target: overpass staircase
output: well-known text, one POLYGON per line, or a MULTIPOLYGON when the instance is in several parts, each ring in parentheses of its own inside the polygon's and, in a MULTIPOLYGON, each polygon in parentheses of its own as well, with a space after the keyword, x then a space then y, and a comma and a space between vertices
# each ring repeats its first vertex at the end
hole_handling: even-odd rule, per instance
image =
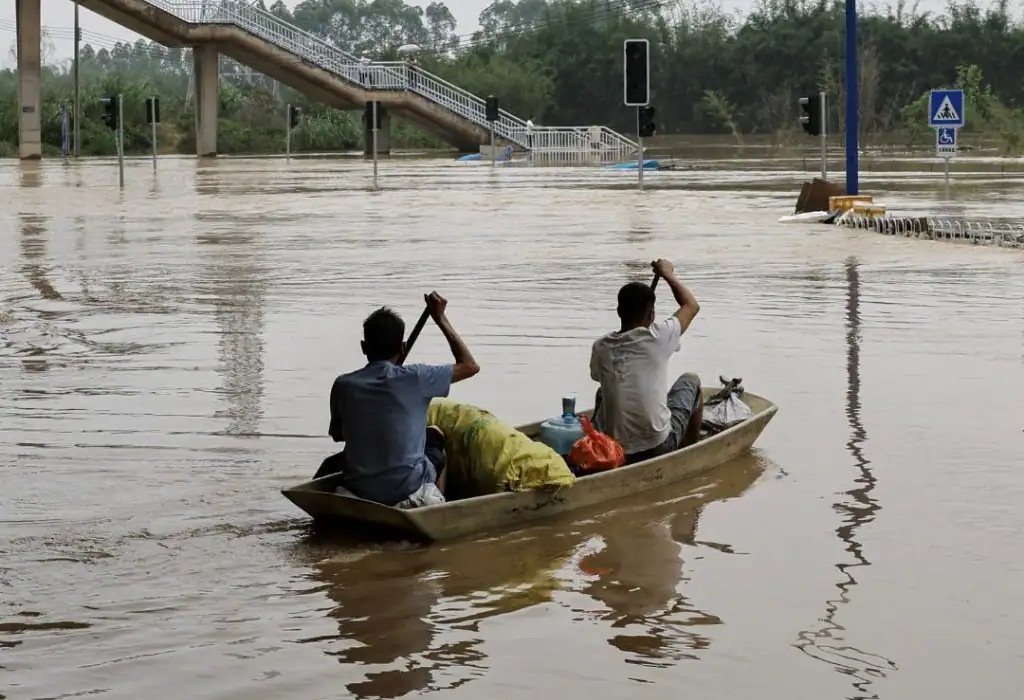
MULTIPOLYGON (((82 6, 166 46, 216 46, 216 50, 299 91, 313 99, 340 109, 363 109, 368 102, 377 101, 391 113, 433 133, 464 152, 475 152, 490 141, 491 122, 486 119, 485 100, 423 69, 400 62, 361 62, 359 58, 257 7, 235 0, 81 0, 82 6)), ((619 162, 636 156, 637 143, 604 126, 528 128, 524 120, 502 109, 493 126, 497 146, 511 145, 538 163, 577 164, 619 162)))

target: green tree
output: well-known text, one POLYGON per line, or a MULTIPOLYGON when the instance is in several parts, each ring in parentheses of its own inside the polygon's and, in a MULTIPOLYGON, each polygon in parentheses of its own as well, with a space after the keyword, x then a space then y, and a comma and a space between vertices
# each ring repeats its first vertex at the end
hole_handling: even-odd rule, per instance
MULTIPOLYGON (((646 0, 495 0, 479 14, 479 31, 459 42, 452 13, 442 1, 428 0, 424 8, 398 0, 304 0, 291 10, 280 0, 275 0, 266 11, 351 53, 392 61, 403 43, 423 46, 422 67, 480 96, 495 94, 505 109, 544 125, 607 125, 630 134, 635 127, 634 113, 622 105, 622 43, 625 38, 646 37, 651 45, 651 89, 660 133, 729 134, 739 142, 751 134, 769 135, 779 145, 800 137, 797 98, 824 90, 828 93, 830 131, 842 134, 845 119, 844 4, 841 0, 765 0, 743 18, 704 4, 651 3, 646 0)), ((1007 0, 999 0, 985 10, 972 2, 952 2, 944 14, 918 13, 900 0, 892 6, 862 15, 860 26, 859 117, 862 140, 899 138, 908 143, 931 146, 925 112, 928 89, 957 86, 967 90, 967 135, 997 143, 1007 153, 1017 152, 1024 134, 1024 83, 1019 78, 1024 59, 1024 24, 1009 15, 1007 0)), ((82 49, 83 102, 87 107, 82 136, 88 152, 112 150, 112 139, 98 122, 98 97, 116 89, 131 95, 130 148, 147 149, 147 131, 138 110, 146 94, 160 95, 165 119, 160 135, 184 153, 192 148, 191 103, 187 100, 191 59, 188 50, 140 42, 82 49)), ((337 113, 228 62, 223 95, 221 148, 270 153, 283 149, 284 103, 301 104, 308 115, 293 140, 298 148, 352 148, 362 133, 360 113, 337 113)), ((49 149, 59 147, 59 102, 71 98, 66 67, 49 66, 44 77, 44 138, 49 149)), ((10 153, 17 138, 17 84, 11 71, 0 71, 0 150, 10 153)), ((395 121, 391 140, 396 145, 441 146, 435 138, 395 121)))

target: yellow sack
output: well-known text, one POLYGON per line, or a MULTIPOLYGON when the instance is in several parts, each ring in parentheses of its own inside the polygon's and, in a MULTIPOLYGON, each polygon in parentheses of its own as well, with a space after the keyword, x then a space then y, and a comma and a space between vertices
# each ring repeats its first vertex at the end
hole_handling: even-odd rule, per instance
POLYGON ((444 432, 449 485, 455 480, 466 485, 470 495, 480 495, 510 491, 527 491, 543 486, 571 486, 576 479, 562 457, 549 446, 533 440, 519 431, 503 423, 490 413, 472 405, 441 398, 432 400, 428 410, 428 425, 437 425, 444 432))

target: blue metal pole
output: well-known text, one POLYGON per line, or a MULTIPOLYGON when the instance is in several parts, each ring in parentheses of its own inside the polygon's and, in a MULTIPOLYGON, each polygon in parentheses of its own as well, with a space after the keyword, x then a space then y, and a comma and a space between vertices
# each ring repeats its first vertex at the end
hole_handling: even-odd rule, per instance
POLYGON ((859 166, 858 157, 859 109, 857 31, 856 0, 845 0, 846 36, 846 191, 848 195, 859 195, 859 166))

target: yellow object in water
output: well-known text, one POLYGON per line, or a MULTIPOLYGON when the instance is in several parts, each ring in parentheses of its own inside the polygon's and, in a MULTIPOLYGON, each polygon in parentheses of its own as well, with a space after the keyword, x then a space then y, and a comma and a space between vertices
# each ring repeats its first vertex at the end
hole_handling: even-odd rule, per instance
POLYGON ((438 426, 444 434, 449 485, 455 480, 466 485, 473 495, 479 495, 509 491, 527 491, 543 486, 571 486, 576 479, 562 457, 550 447, 527 436, 523 433, 497 419, 493 414, 469 404, 439 398, 432 401, 428 409, 428 424, 438 426))
POLYGON ((855 203, 853 207, 853 212, 865 216, 870 219, 886 215, 885 214, 886 210, 884 206, 868 204, 869 203, 855 203))
POLYGON ((871 205, 874 198, 870 195, 843 195, 841 196, 833 196, 829 197, 829 211, 833 211, 838 210, 844 213, 859 204, 864 204, 871 205))

